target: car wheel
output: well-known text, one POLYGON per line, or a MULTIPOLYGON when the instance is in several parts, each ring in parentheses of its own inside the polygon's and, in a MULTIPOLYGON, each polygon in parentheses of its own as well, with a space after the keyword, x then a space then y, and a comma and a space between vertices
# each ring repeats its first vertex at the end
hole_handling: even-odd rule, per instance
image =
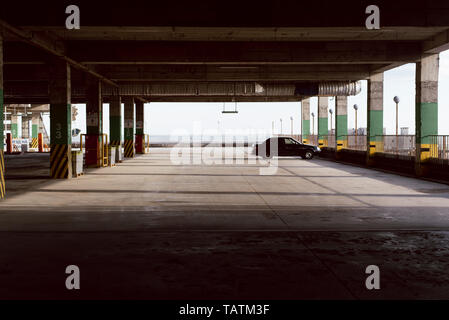
POLYGON ((309 151, 306 151, 304 155, 304 158, 307 160, 309 160, 313 158, 313 152, 309 151))

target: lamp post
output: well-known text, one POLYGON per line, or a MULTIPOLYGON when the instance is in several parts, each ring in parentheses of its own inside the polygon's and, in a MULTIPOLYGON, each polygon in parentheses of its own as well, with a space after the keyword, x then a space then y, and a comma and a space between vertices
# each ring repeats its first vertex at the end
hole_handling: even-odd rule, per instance
POLYGON ((396 104, 396 136, 398 136, 398 105, 400 101, 400 100, 398 96, 395 96, 393 99, 393 100, 396 104))
POLYGON ((358 134, 357 118, 357 115, 358 105, 356 104, 355 103, 353 107, 355 111, 355 136, 359 135, 358 134))
POLYGON ((282 127, 282 118, 280 118, 280 134, 282 135, 283 130, 282 127))
POLYGON ((315 115, 312 111, 311 115, 312 117, 312 135, 314 135, 314 122, 315 124, 314 119, 315 115))
POLYGON ((400 101, 399 97, 397 96, 396 95, 393 99, 393 100, 396 104, 396 152, 398 152, 398 133, 399 135, 398 128, 398 105, 400 101))
POLYGON ((291 124, 291 135, 293 138, 293 118, 294 117, 290 116, 291 124))

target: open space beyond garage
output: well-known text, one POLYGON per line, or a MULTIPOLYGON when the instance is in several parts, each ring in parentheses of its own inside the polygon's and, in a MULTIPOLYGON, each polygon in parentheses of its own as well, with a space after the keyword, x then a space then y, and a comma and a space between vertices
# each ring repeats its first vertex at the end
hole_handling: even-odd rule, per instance
POLYGON ((126 161, 114 167, 91 170, 78 179, 60 181, 48 179, 47 155, 35 155, 34 162, 24 162, 36 175, 29 179, 18 157, 11 162, 6 159, 8 196, 0 205, 0 298, 117 298, 251 299, 389 298, 449 298, 449 186, 317 159, 306 161, 296 158, 279 159, 276 175, 259 175, 260 163, 251 163, 252 156, 245 156, 241 164, 177 165, 170 161, 170 149, 153 149, 150 153, 126 161), (79 265, 81 273, 81 290, 69 291, 65 288, 65 267, 70 264, 79 265), (379 266, 381 273, 381 289, 368 291, 365 287, 365 267, 373 264, 379 266))

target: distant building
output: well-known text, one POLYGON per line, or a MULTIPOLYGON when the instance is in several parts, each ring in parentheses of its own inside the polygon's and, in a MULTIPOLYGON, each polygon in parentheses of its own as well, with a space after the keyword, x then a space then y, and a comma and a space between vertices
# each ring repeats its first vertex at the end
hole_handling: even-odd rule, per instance
POLYGON ((409 135, 409 127, 401 127, 400 130, 400 135, 409 135))

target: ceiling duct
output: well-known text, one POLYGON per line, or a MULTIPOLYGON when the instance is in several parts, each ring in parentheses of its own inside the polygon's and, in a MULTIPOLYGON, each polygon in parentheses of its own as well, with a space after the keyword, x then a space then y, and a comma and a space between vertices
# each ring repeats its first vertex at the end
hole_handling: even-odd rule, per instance
MULTIPOLYGON (((188 83, 184 82, 174 83, 155 83, 133 84, 120 84, 120 94, 124 96, 152 96, 156 97, 173 96, 268 96, 350 96, 357 95, 361 90, 361 84, 359 81, 355 82, 343 81, 334 81, 330 82, 307 82, 294 84, 290 83, 266 83, 262 84, 254 82, 194 82, 188 83)), ((104 95, 111 95, 113 88, 105 90, 104 95)))
POLYGON ((318 92, 318 96, 353 96, 359 94, 361 91, 361 84, 360 80, 355 82, 323 82, 319 83, 318 92))
MULTIPOLYGON (((289 86, 288 90, 285 89, 286 85, 268 85, 267 91, 267 85, 263 85, 253 82, 197 82, 187 83, 181 82, 179 83, 157 83, 135 84, 120 84, 120 95, 127 96, 213 96, 251 96, 272 95, 277 92, 282 92, 282 95, 294 95, 294 86, 289 86)), ((106 88, 102 91, 104 95, 113 95, 113 88, 106 88)))
POLYGON ((316 83, 314 82, 297 84, 295 90, 295 95, 312 96, 353 96, 359 94, 361 91, 361 81, 333 81, 331 82, 322 82, 316 83))

